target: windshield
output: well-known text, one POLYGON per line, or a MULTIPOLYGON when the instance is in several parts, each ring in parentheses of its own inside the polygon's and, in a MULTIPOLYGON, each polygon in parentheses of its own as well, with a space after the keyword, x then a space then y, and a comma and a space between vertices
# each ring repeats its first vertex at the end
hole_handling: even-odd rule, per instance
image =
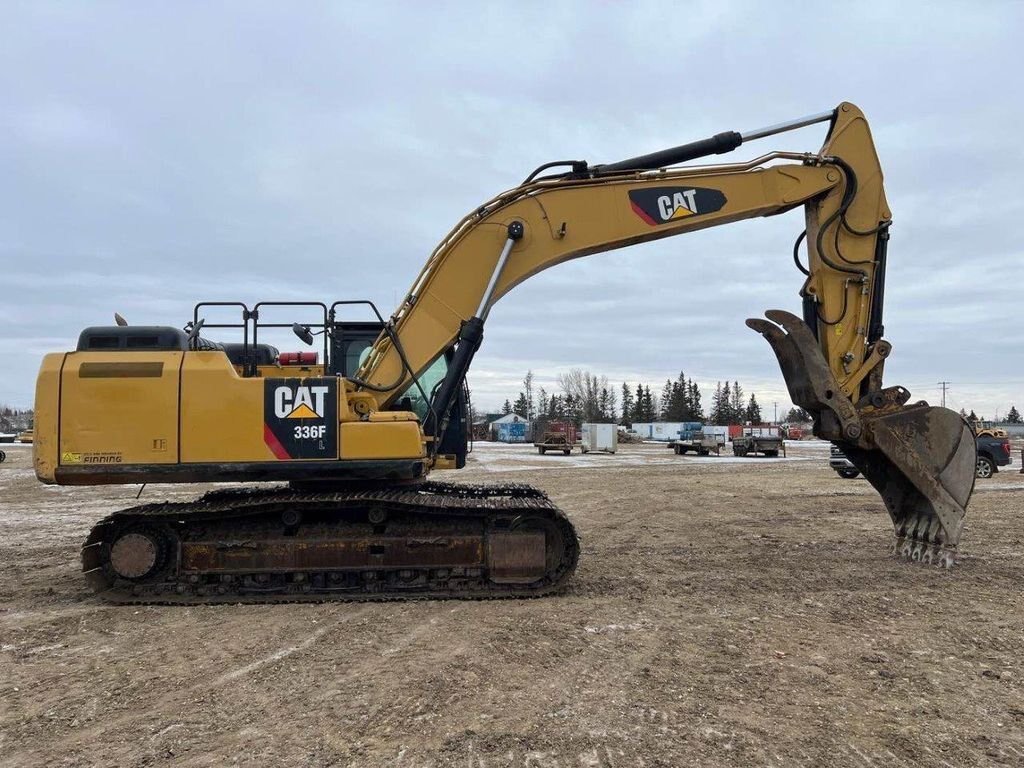
POLYGON ((429 399, 435 388, 444 377, 447 371, 447 361, 445 355, 442 355, 419 376, 419 386, 414 382, 402 392, 396 403, 400 408, 405 407, 401 403, 404 398, 408 398, 410 402, 410 409, 416 413, 421 422, 425 421, 428 409, 428 403, 420 392, 420 387, 429 399))

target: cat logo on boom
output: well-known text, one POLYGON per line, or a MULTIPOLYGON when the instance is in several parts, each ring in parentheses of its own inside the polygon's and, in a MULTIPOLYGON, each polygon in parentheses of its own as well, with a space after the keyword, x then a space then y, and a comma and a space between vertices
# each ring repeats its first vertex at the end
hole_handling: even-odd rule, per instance
POLYGON ((644 221, 652 227, 675 222, 688 217, 710 213, 720 210, 726 203, 725 195, 720 191, 715 189, 691 187, 652 187, 628 192, 632 210, 644 221))

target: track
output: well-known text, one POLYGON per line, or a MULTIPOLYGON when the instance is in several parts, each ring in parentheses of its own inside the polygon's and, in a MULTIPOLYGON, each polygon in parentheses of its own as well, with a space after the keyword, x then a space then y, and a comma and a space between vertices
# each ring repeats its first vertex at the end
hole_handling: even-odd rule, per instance
POLYGON ((413 487, 318 491, 283 488, 214 490, 194 502, 146 504, 114 513, 93 527, 81 551, 85 578, 104 599, 124 603, 256 603, 309 601, 524 597, 541 596, 558 590, 574 572, 579 554, 578 536, 570 521, 539 489, 519 484, 475 486, 428 482, 413 487))

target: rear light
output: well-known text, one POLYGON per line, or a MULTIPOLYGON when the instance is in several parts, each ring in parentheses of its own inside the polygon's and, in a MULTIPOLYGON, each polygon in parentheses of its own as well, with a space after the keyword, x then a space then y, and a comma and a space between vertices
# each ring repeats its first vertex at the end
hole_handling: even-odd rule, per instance
POLYGON ((1003 447, 1005 451, 1008 456, 1011 454, 1011 447, 1008 441, 1003 444, 1003 447))

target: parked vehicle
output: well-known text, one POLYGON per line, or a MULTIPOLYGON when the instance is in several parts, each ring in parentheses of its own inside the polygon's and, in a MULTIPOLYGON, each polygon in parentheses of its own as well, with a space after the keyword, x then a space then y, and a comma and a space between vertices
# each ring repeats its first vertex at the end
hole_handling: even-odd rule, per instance
POLYGON ((34 433, 33 429, 29 429, 20 433, 17 438, 18 442, 23 443, 29 444, 33 443, 33 439, 34 433))
MULTIPOLYGON (((992 477, 1000 468, 1012 464, 1011 446, 1008 437, 996 437, 986 430, 976 436, 977 460, 975 476, 981 479, 992 477)), ((830 449, 830 456, 829 465, 841 478, 850 479, 858 477, 860 472, 846 457, 837 446, 832 445, 830 449)))
POLYGON ((581 447, 576 440, 577 436, 575 424, 565 421, 548 421, 540 440, 534 442, 539 454, 543 455, 548 451, 560 451, 565 455, 569 455, 573 447, 581 447))
POLYGON ((853 463, 849 461, 843 453, 834 443, 830 448, 830 452, 829 467, 836 471, 839 476, 845 479, 853 479, 859 476, 860 472, 853 463))
POLYGON ((691 451, 701 456, 707 456, 712 451, 718 454, 726 441, 727 427, 720 427, 706 426, 699 422, 685 422, 679 433, 678 439, 671 441, 669 445, 677 455, 682 455, 691 451))
POLYGON ((1009 433, 1004 429, 996 426, 990 422, 978 421, 971 422, 977 436, 988 435, 998 438, 1008 437, 1009 433))
POLYGON ((1011 448, 1009 440, 1004 431, 1004 436, 993 436, 990 432, 986 431, 978 434, 976 438, 977 454, 976 477, 982 479, 991 477, 997 472, 999 467, 1007 466, 1012 463, 1011 448))
POLYGON ((784 451, 784 442, 777 426, 764 426, 760 427, 743 427, 741 434, 731 438, 734 456, 741 457, 756 453, 760 453, 767 457, 777 457, 780 451, 784 451))

